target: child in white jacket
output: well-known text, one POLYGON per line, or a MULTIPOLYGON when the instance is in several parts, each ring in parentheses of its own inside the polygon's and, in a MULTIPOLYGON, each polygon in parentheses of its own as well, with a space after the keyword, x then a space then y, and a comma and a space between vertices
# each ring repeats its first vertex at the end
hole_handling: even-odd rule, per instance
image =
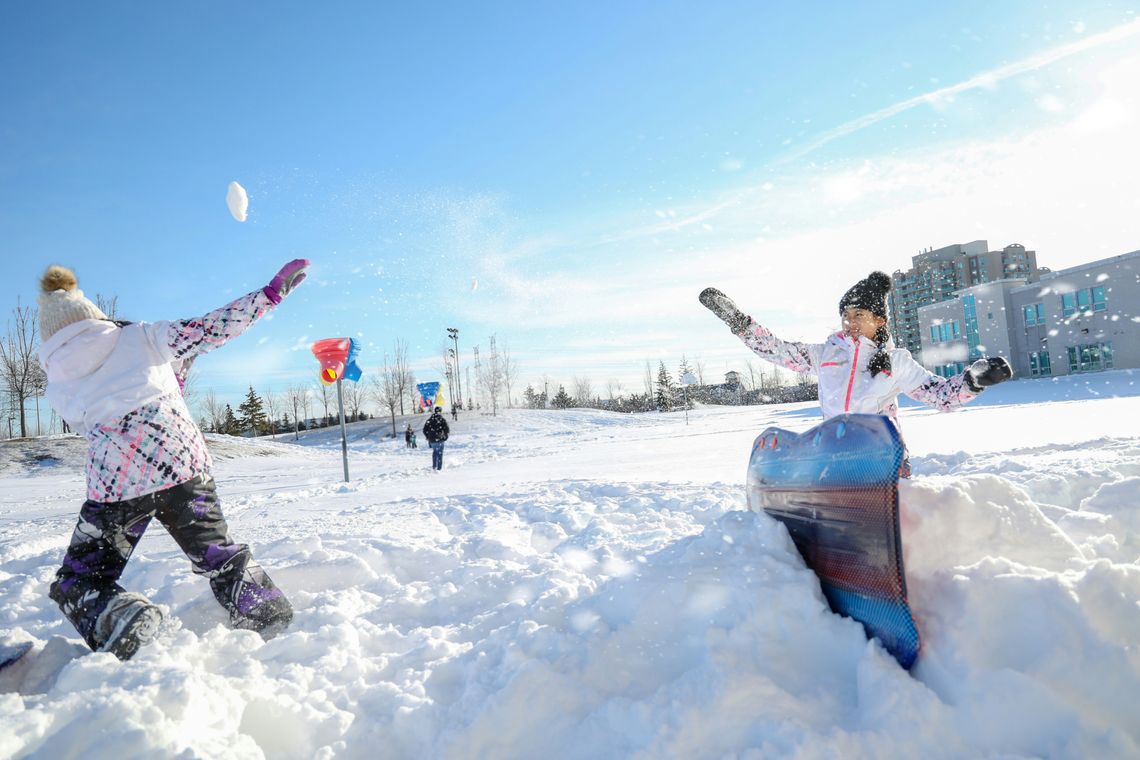
MULTIPOLYGON (((978 359, 961 374, 948 378, 940 377, 922 367, 907 350, 894 348, 886 326, 886 297, 891 287, 890 277, 882 272, 873 272, 846 292, 838 304, 843 328, 819 344, 806 344, 781 340, 739 310, 731 299, 715 288, 707 288, 700 295, 700 302, 726 323, 745 344, 764 359, 794 371, 815 374, 819 379, 819 399, 823 419, 846 413, 887 415, 898 429, 897 394, 902 393, 941 411, 949 411, 975 398, 985 387, 1002 382, 1012 376, 1010 365, 1003 357, 978 359)), ((904 459, 901 476, 909 477, 909 463, 904 459)))
POLYGON ((231 541, 210 472, 211 462, 205 443, 183 399, 179 375, 195 357, 237 336, 276 305, 305 278, 306 260, 294 260, 281 269, 270 283, 201 318, 157 323, 113 323, 78 288, 74 273, 60 266, 50 267, 41 280, 40 318, 43 343, 38 354, 48 380, 46 397, 63 419, 88 440, 87 496, 65 557, 49 593, 91 648, 127 659, 155 635, 162 611, 140 594, 127 592, 117 582, 151 519, 156 516, 191 560, 193 571, 206 577, 234 627, 256 630, 268 639, 289 624, 292 606, 243 545, 231 541))

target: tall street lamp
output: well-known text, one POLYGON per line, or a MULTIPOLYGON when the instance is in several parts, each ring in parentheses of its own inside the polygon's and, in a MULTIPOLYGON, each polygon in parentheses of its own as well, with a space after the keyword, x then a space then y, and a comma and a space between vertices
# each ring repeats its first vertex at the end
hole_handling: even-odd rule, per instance
POLYGON ((459 330, 456 328, 448 327, 447 332, 454 345, 455 372, 456 378, 456 383, 458 391, 457 396, 462 407, 462 389, 460 379, 459 356, 458 340, 459 330))

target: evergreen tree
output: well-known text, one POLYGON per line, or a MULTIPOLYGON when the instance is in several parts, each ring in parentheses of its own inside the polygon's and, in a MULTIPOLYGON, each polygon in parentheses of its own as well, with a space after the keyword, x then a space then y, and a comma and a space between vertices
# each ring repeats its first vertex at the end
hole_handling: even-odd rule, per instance
POLYGON ((566 392, 563 386, 561 384, 557 393, 551 400, 551 406, 555 408, 562 409, 570 408, 573 405, 574 401, 566 392))
POLYGON ((656 383, 656 403, 659 411, 671 411, 673 407, 674 385, 662 360, 659 365, 659 370, 656 383))
POLYGON ((220 430, 218 432, 229 435, 237 435, 240 431, 240 426, 236 418, 230 405, 226 404, 220 430))
POLYGON ((678 381, 681 385, 682 396, 686 410, 692 408, 689 390, 689 385, 685 385, 685 375, 692 375, 695 379, 695 375, 685 356, 683 354, 678 370, 678 381))
POLYGON ((688 362, 686 357, 683 354, 678 370, 678 380, 682 382, 685 375, 688 374, 694 374, 691 366, 688 362))
POLYGON ((529 383, 523 395, 525 406, 532 409, 542 409, 546 408, 547 398, 545 392, 537 392, 529 383))
POLYGON ((238 407, 240 431, 250 430, 256 435, 262 434, 266 431, 268 424, 262 401, 250 385, 246 399, 238 407))

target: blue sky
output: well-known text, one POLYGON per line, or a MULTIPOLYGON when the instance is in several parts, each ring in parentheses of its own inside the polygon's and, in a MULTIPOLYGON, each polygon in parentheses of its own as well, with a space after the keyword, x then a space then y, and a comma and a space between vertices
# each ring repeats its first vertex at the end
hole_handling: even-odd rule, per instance
POLYGON ((700 359, 711 375, 739 368, 750 355, 695 302, 701 286, 716 284, 788 339, 817 339, 836 322, 834 303, 851 282, 872 269, 899 270, 924 247, 985 238, 996 248, 1015 241, 1037 249, 1040 263, 1057 268, 1140 248, 1135 230, 1140 33, 1135 13, 1125 5, 1077 3, 692 3, 438 4, 420 9, 364 3, 143 4, 4 3, 0 14, 0 204, 1 306, 33 301, 38 274, 51 262, 74 267, 87 294, 118 295, 121 316, 147 320, 194 316, 265 283, 286 260, 302 255, 314 261, 310 280, 266 322, 199 363, 202 385, 235 400, 246 385, 275 390, 316 375, 306 344, 322 336, 357 335, 366 371, 395 337, 408 341, 420 379, 436 379, 448 326, 459 327, 465 359, 492 334, 512 349, 524 383, 589 376, 599 391, 610 378, 637 392, 644 361, 700 359), (238 224, 225 209, 226 186, 235 179, 250 192, 250 219, 238 224))

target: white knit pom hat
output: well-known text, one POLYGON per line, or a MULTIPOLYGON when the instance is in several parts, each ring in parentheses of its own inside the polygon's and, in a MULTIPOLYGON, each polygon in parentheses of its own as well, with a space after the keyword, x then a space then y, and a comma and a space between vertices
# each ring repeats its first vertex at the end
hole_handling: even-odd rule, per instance
POLYGON ((41 294, 38 299, 41 334, 43 340, 50 338, 55 332, 72 323, 88 319, 105 320, 109 318, 77 288, 77 278, 71 270, 54 264, 48 268, 41 279, 41 294))

